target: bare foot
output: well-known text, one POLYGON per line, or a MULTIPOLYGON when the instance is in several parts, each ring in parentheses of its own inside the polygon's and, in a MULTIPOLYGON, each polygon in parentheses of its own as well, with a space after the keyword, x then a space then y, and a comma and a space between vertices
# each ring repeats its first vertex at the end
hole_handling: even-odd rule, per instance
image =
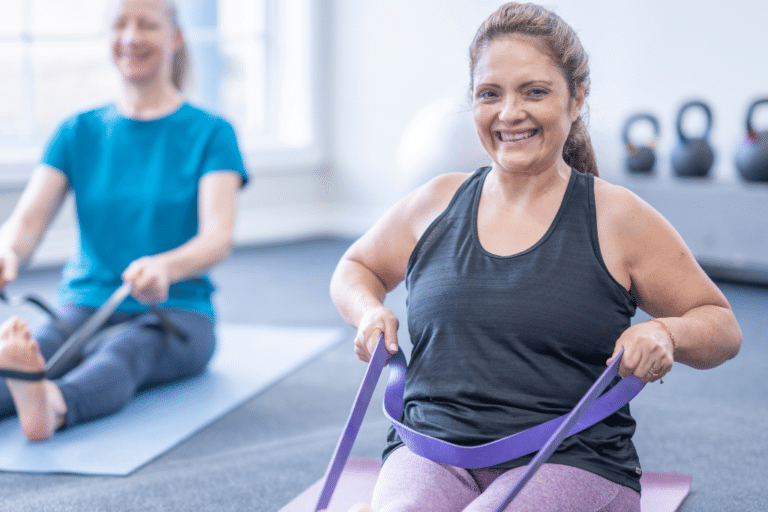
MULTIPOLYGON (((27 381, 8 378, 7 383, 11 392, 23 432, 30 441, 40 441, 48 439, 63 423, 66 416, 66 406, 58 387, 49 380, 27 381)), ((45 362, 40 352, 38 344, 32 337, 25 323, 16 317, 12 317, 0 326, 0 367, 30 372, 36 372, 45 370, 45 362)))

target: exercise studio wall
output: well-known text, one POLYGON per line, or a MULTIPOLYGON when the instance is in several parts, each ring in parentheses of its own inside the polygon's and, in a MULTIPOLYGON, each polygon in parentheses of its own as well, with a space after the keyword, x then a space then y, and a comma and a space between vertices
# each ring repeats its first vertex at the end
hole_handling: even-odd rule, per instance
MULTIPOLYGON (((629 187, 661 211, 677 228, 700 260, 712 269, 738 278, 768 280, 768 191, 767 186, 743 183, 734 166, 734 151, 744 135, 747 105, 760 96, 768 96, 768 71, 761 52, 768 47, 768 4, 755 1, 735 0, 730 2, 649 0, 640 2, 599 0, 558 0, 545 3, 575 28, 590 56, 592 85, 589 101, 589 126, 603 177, 629 187), (691 99, 705 100, 712 109, 713 121, 710 139, 716 157, 707 180, 682 180, 673 176, 669 158, 677 142, 675 123, 679 108, 691 99), (624 168, 625 148, 620 136, 625 119, 642 110, 658 116, 661 131, 654 174, 644 179, 629 177, 624 168)), ((427 106, 454 101, 458 128, 465 134, 469 108, 462 109, 468 81, 467 47, 477 27, 501 2, 489 0, 337 0, 334 10, 334 173, 346 191, 345 198, 361 212, 383 209, 417 181, 398 150, 408 144, 402 137, 427 106)), ((692 135, 704 129, 699 115, 692 111, 685 124, 692 135)), ((768 108, 755 113, 757 129, 768 129, 768 108)), ((421 146, 436 145, 428 134, 423 134, 421 146)), ((465 163, 468 159, 442 156, 442 160, 465 163)), ((446 165, 444 171, 470 171, 446 165)))

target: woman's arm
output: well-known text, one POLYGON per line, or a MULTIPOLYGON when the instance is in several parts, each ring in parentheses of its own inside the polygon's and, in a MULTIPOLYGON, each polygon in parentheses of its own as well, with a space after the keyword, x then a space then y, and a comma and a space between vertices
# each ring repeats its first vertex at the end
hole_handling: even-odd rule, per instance
POLYGON ((624 376, 631 374, 646 380, 655 380, 671 369, 672 362, 676 361, 700 369, 712 368, 734 357, 739 351, 742 337, 740 329, 727 299, 701 268, 684 242, 668 221, 649 205, 627 190, 603 183, 595 188, 598 207, 598 230, 602 228, 606 236, 601 236, 601 246, 605 240, 609 255, 619 255, 621 270, 631 280, 630 292, 640 308, 663 323, 647 322, 630 327, 617 341, 615 354, 623 347, 625 351, 620 372, 624 376), (667 329, 674 335, 674 344, 667 329), (655 374, 648 379, 649 371, 655 374))
POLYGON ((9 218, 0 229, 0 290, 9 282, 16 279, 19 266, 29 258, 37 247, 50 224, 59 210, 69 188, 69 181, 62 171, 46 165, 36 167, 17 204, 9 218))
POLYGON ((132 281, 134 286, 133 295, 138 301, 145 303, 160 303, 167 299, 169 286, 174 283, 203 273, 210 267, 226 258, 231 253, 237 209, 237 194, 242 181, 239 174, 229 171, 208 172, 200 179, 198 199, 198 233, 188 241, 175 249, 162 253, 137 259, 128 266, 122 277, 124 281, 132 281))
POLYGON ((367 232, 346 251, 333 274, 330 287, 331 298, 345 321, 359 330, 355 339, 355 351, 360 359, 368 361, 375 348, 379 335, 383 333, 388 350, 394 354, 397 350, 397 335, 398 321, 394 314, 383 305, 386 294, 404 280, 408 261, 419 238, 433 220, 446 208, 457 188, 469 176, 465 174, 448 174, 436 178, 408 195, 396 204, 367 232))

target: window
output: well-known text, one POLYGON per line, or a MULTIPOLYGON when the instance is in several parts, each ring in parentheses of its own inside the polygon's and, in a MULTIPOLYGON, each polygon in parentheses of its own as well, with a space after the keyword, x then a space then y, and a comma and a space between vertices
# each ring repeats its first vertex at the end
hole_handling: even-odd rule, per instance
MULTIPOLYGON (((192 57, 190 74, 186 94, 192 102, 222 114, 235 126, 243 152, 250 163, 262 161, 265 155, 288 152, 309 154, 316 150, 312 76, 313 0, 177 0, 182 28, 192 57)), ((112 0, 4 0, 0 20, 0 67, 3 77, 0 81, 0 181, 26 177, 52 130, 65 118, 75 112, 112 101, 119 89, 119 78, 112 65, 108 48, 107 11, 112 0)))

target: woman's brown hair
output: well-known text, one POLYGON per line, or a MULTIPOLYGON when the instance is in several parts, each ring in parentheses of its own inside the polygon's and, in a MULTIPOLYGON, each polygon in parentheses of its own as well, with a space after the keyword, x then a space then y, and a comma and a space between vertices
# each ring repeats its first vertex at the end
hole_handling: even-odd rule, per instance
MULTIPOLYGON (((176 52, 173 57, 172 63, 171 78, 173 84, 180 92, 183 88, 187 78, 189 66, 189 54, 186 42, 182 35, 182 43, 180 47, 176 52)), ((166 0, 168 14, 174 29, 181 31, 177 7, 173 0, 166 0)))

